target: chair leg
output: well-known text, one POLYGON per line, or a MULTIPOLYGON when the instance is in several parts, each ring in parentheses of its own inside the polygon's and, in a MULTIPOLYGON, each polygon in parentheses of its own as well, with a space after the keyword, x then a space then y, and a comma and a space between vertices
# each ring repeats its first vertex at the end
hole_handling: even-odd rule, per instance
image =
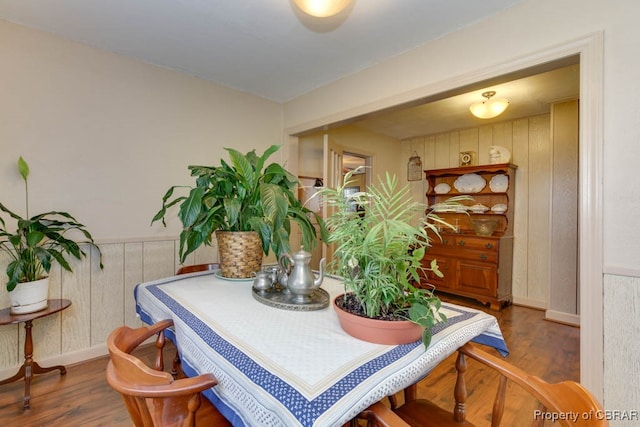
POLYGON ((154 365, 154 369, 160 371, 164 371, 164 365, 163 352, 166 340, 165 339, 164 331, 160 331, 157 336, 156 343, 155 342, 156 350, 156 356, 154 365))
POLYGON ((466 416, 466 410, 465 403, 466 405, 467 392, 465 378, 465 373, 467 369, 467 366, 464 354, 462 352, 458 352, 456 363, 457 377, 454 390, 454 394, 455 404, 453 412, 455 421, 459 423, 464 423, 466 416))
POLYGON ((176 347, 176 353, 174 358, 173 361, 171 373, 175 378, 179 377, 177 376, 182 373, 180 356, 178 351, 176 347))

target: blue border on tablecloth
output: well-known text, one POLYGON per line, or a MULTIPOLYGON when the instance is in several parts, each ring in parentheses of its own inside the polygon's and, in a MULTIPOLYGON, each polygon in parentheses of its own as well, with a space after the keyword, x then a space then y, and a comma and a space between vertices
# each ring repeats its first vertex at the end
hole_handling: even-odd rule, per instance
MULTIPOLYGON (((150 293, 164 304, 184 322, 215 351, 236 367, 255 383, 279 401, 305 426, 310 426, 325 412, 347 393, 374 373, 404 356, 423 343, 419 340, 413 343, 395 346, 385 353, 357 368, 345 376, 334 385, 312 400, 308 400, 292 386, 277 376, 272 374, 236 347, 224 339, 193 314, 158 287, 169 282, 163 282, 146 286, 150 293)), ((472 318, 478 314, 447 305, 444 306, 448 309, 459 312, 461 316, 456 316, 434 326, 433 331, 434 335, 453 324, 472 318)), ((502 353, 507 350, 504 341, 497 337, 478 336, 471 341, 492 346, 502 353)), ((220 400, 213 392, 206 394, 221 411, 229 418, 229 410, 236 417, 235 412, 220 400)), ((153 320, 136 304, 136 310, 144 322, 151 324, 153 320)), ((134 295, 137 302, 138 285, 135 287, 134 295)), ((192 375, 198 373, 190 367, 192 375)))

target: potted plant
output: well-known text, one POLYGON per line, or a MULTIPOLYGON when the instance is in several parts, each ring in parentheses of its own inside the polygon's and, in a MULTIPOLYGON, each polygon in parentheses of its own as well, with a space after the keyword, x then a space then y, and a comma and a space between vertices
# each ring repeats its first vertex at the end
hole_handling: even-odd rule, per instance
POLYGON ((16 231, 9 231, 5 220, 0 215, 0 249, 9 255, 10 261, 6 269, 8 279, 6 287, 11 301, 11 313, 16 314, 30 313, 47 308, 49 273, 54 262, 58 262, 66 271, 73 272, 65 256, 70 255, 78 260, 86 255, 80 246, 85 244, 95 248, 100 256, 100 268, 103 268, 101 253, 87 229, 67 212, 51 211, 29 217, 29 202, 28 183, 29 167, 21 156, 18 161, 18 170, 25 183, 25 218, 8 209, 4 204, 0 203, 0 210, 9 216, 16 224, 16 231), (75 241, 67 233, 75 233, 83 236, 87 240, 75 241))
POLYGON ((263 254, 268 255, 272 249, 277 257, 290 251, 289 240, 292 222, 297 223, 301 229, 303 246, 310 251, 317 243, 317 235, 312 216, 323 230, 322 220, 316 213, 303 206, 294 193, 298 179, 276 162, 265 165, 267 160, 280 147, 272 144, 260 157, 253 150, 245 154, 231 148, 225 148, 230 158, 230 164, 221 159, 221 166, 189 166, 191 176, 195 177, 195 186, 171 186, 162 199, 162 207, 153 218, 152 223, 159 220, 166 226, 165 219, 168 209, 179 203, 178 216, 183 225, 179 246, 180 262, 184 263, 187 256, 203 244, 211 245, 214 231, 218 242, 222 277, 245 278, 261 268, 263 254), (175 189, 190 189, 186 195, 174 196, 175 189))
MULTIPOLYGON (((378 185, 369 187, 366 192, 358 192, 345 197, 343 192, 355 170, 346 174, 342 185, 335 189, 323 188, 319 193, 332 212, 325 221, 328 231, 328 244, 335 243, 334 258, 328 266, 329 270, 343 278, 345 293, 335 299, 334 304, 343 328, 347 332, 365 340, 387 344, 398 344, 415 341, 421 337, 426 347, 431 341, 431 328, 446 317, 439 311, 442 302, 433 294, 433 289, 426 289, 416 286, 425 270, 432 270, 437 276, 442 276, 435 262, 426 267, 421 262, 429 244, 428 229, 438 236, 437 225, 452 227, 434 214, 430 213, 423 217, 425 206, 412 200, 408 187, 398 189, 398 179, 387 172, 385 180, 378 178, 378 185), (356 329, 360 323, 370 323, 374 329, 371 336, 356 329), (394 328, 389 340, 383 336, 380 328, 394 328), (398 336, 398 328, 405 328, 406 335, 398 336), (353 209, 354 202, 359 209, 353 209)), ((455 199, 449 203, 457 204, 455 199)))

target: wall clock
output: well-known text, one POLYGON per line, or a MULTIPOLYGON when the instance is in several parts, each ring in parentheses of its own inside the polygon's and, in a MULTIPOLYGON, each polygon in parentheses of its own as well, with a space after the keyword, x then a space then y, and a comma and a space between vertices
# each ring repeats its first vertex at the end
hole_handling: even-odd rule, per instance
POLYGON ((475 165, 475 161, 476 153, 473 151, 465 151, 459 153, 459 166, 468 166, 475 165))

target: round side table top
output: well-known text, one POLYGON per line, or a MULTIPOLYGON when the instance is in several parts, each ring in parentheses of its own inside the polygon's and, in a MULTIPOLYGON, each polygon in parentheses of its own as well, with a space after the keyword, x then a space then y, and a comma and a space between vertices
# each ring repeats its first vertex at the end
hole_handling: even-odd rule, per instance
POLYGON ((0 325, 4 325, 21 323, 48 316, 61 311, 65 309, 71 305, 71 301, 67 299, 50 299, 46 308, 33 313, 17 314, 10 314, 10 307, 0 310, 0 325))

